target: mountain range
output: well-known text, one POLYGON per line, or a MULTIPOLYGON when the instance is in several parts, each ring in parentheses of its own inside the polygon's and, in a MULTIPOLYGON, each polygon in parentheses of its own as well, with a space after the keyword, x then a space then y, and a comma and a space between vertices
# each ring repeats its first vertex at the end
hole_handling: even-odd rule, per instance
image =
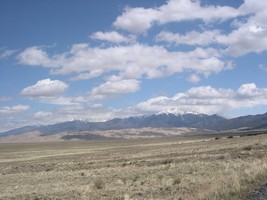
POLYGON ((133 129, 148 128, 146 127, 155 128, 193 128, 201 130, 222 131, 226 131, 235 129, 244 130, 267 129, 267 113, 263 114, 245 116, 229 119, 216 115, 210 115, 195 113, 191 113, 179 114, 166 112, 157 114, 143 116, 124 118, 117 118, 103 122, 92 122, 76 120, 49 125, 35 126, 27 126, 0 133, 0 137, 13 136, 22 134, 30 132, 38 132, 44 136, 53 135, 61 133, 78 133, 88 131, 101 131, 114 130, 133 129))

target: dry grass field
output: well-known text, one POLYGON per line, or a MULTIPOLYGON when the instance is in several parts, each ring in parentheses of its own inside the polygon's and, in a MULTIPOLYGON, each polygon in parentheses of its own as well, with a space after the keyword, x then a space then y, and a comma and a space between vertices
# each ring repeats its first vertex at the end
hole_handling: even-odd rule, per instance
POLYGON ((144 139, 95 141, 83 142, 61 142, 39 143, 7 144, 0 144, 0 199, 104 199, 204 199, 244 199, 248 192, 267 179, 267 133, 263 135, 215 139, 214 136, 201 137, 197 136, 187 137, 177 137, 158 139, 144 139))

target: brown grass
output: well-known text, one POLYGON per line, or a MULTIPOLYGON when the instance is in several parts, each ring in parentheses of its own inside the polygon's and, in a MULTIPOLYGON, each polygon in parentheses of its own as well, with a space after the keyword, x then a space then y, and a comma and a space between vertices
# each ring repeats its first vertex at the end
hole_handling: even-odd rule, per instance
POLYGON ((207 138, 191 137, 187 138, 179 137, 166 139, 105 141, 83 142, 41 143, 17 144, 0 144, 0 199, 190 199, 244 199, 248 192, 267 178, 267 134, 248 137, 222 138, 216 141, 214 137, 207 138))

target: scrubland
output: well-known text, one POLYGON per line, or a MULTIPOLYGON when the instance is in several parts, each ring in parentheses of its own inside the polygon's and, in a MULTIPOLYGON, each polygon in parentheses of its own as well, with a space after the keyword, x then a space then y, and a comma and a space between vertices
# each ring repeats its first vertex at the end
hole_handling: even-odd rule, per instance
POLYGON ((176 137, 157 139, 142 139, 75 142, 27 143, 21 144, 0 144, 0 199, 126 199, 204 199, 243 199, 254 188, 267 179, 267 134, 253 136, 226 138, 216 138, 212 136, 201 137, 197 136, 187 137, 176 137))

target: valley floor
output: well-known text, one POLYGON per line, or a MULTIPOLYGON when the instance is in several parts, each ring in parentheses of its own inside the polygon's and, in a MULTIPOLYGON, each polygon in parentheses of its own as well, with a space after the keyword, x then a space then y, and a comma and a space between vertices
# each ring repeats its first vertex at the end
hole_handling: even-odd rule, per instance
POLYGON ((153 139, 112 140, 104 141, 74 142, 28 143, 20 144, 0 144, 0 199, 132 199, 243 199, 256 187, 267 180, 267 134, 253 136, 226 138, 216 138, 212 136, 200 137, 200 136, 153 139))

